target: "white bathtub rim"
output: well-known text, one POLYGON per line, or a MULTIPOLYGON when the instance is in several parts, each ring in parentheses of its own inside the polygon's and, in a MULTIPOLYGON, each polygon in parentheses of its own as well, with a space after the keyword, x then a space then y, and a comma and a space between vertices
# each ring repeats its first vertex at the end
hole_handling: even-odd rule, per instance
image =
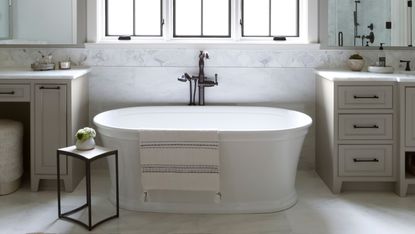
MULTIPOLYGON (((256 130, 252 129, 230 130, 223 130, 217 129, 220 135, 227 136, 220 140, 228 141, 232 141, 236 139, 236 141, 246 140, 249 141, 256 141, 260 138, 263 140, 276 140, 296 138, 307 134, 310 126, 311 126, 313 121, 308 115, 301 112, 286 109, 269 107, 260 107, 240 106, 237 109, 243 110, 243 108, 256 108, 260 109, 281 110, 287 111, 298 114, 305 118, 304 125, 298 127, 283 129, 264 129, 256 130)), ((120 128, 106 125, 101 123, 97 120, 99 116, 104 115, 109 112, 114 112, 114 111, 131 109, 140 108, 147 109, 150 107, 130 107, 128 108, 123 108, 111 110, 98 114, 93 118, 93 122, 97 127, 100 133, 106 136, 132 140, 134 139, 138 139, 140 131, 160 131, 166 129, 148 128, 120 128)), ((183 129, 177 129, 172 128, 168 130, 171 130, 183 131, 183 129)), ((176 106, 166 106, 172 109, 176 106)), ((177 107, 183 107, 182 105, 177 107)))
MULTIPOLYGON (((304 113, 298 111, 281 108, 271 107, 247 106, 231 106, 233 108, 242 110, 245 108, 250 109, 263 109, 276 110, 280 110, 297 114, 304 118, 304 124, 300 126, 291 128, 279 129, 256 129, 258 130, 251 129, 229 130, 224 130, 216 129, 217 131, 224 132, 276 132, 293 131, 297 130, 308 129, 312 125, 313 121, 311 117, 304 113)), ((159 129, 157 128, 121 128, 110 126, 100 123, 97 119, 101 116, 113 112, 122 110, 135 109, 149 109, 153 106, 146 106, 142 107, 139 106, 135 107, 131 107, 115 109, 106 111, 95 115, 93 119, 93 123, 98 127, 128 132, 151 130, 157 131, 158 130, 166 130, 162 128, 159 129)), ((155 106, 158 108, 167 108, 171 109, 178 108, 183 108, 188 106, 155 106)), ((225 107, 229 108, 230 106, 213 106, 219 108, 225 107)), ((171 130, 177 130, 179 131, 184 129, 168 129, 171 130)), ((156 111, 153 113, 162 112, 160 111, 156 111)))
MULTIPOLYGON (((266 141, 282 141, 300 138, 305 136, 310 131, 307 129, 298 129, 294 130, 289 130, 267 131, 249 131, 245 132, 241 131, 218 131, 219 137, 221 142, 236 142, 247 141, 251 142, 266 141)), ((107 137, 120 139, 125 140, 139 140, 140 131, 147 131, 147 129, 137 129, 131 130, 119 129, 108 127, 97 126, 98 132, 101 135, 107 137)))

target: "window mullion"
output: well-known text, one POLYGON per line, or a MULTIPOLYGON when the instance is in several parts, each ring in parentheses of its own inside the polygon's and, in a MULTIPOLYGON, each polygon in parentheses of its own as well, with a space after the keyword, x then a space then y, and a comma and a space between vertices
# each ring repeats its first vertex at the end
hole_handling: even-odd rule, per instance
POLYGON ((108 0, 105 0, 105 36, 108 36, 109 35, 108 24, 108 20, 109 22, 108 17, 109 19, 108 11, 109 13, 108 6, 108 0))
POLYGON ((241 0, 241 16, 239 24, 241 29, 241 37, 244 37, 244 0, 241 0))
POLYGON ((269 0, 269 35, 271 38, 272 34, 271 36, 272 32, 272 25, 271 27, 272 19, 272 0, 269 0))
POLYGON ((201 36, 203 37, 204 34, 203 29, 204 29, 203 25, 204 17, 203 13, 204 7, 204 0, 201 0, 201 36))
POLYGON ((163 37, 164 33, 163 29, 164 27, 165 22, 163 21, 165 21, 163 13, 163 6, 164 8, 163 0, 160 0, 160 36, 163 37))
POLYGON ((133 0, 133 8, 132 6, 133 10, 133 36, 136 36, 136 11, 135 7, 136 3, 136 0, 133 0))

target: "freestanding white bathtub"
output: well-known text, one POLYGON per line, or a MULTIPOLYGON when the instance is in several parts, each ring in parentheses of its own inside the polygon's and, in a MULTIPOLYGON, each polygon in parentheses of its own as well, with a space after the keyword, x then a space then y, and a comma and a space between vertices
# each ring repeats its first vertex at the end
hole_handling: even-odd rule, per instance
MULTIPOLYGON (((298 161, 304 139, 312 122, 311 118, 305 114, 285 109, 258 107, 215 106, 161 106, 157 107, 137 107, 120 109, 108 111, 95 116, 94 121, 104 146, 115 148, 119 149, 119 158, 120 206, 125 209, 143 211, 185 213, 262 213, 279 211, 293 206, 296 202, 295 180, 298 161), (222 194, 221 202, 214 202, 213 195, 208 192, 159 191, 150 192, 150 200, 145 202, 142 198, 143 193, 140 180, 139 147, 139 138, 140 130, 215 130, 219 131, 220 149, 220 190, 222 194)), ((110 169, 110 173, 113 178, 114 172, 110 169)))

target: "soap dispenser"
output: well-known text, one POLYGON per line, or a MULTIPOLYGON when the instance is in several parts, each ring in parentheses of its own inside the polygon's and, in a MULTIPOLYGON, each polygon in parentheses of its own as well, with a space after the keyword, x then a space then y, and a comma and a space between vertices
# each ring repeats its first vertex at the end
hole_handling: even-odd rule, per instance
POLYGON ((394 72, 394 68, 391 66, 387 66, 386 61, 386 57, 383 46, 384 44, 385 43, 380 43, 379 51, 378 56, 378 62, 375 63, 375 65, 369 66, 368 69, 369 72, 380 73, 392 73, 394 72))

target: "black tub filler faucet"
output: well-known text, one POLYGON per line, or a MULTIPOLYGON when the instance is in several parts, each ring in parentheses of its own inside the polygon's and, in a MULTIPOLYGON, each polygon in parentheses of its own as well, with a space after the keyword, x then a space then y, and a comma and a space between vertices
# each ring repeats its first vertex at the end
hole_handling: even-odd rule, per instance
POLYGON ((216 74, 215 73, 215 78, 216 79, 212 80, 205 76, 204 70, 205 64, 205 59, 209 59, 209 55, 207 51, 200 51, 199 58, 199 72, 198 76, 191 76, 187 73, 185 73, 177 79, 182 82, 186 82, 189 81, 189 86, 190 90, 189 95, 189 105, 196 105, 196 93, 198 90, 198 105, 205 105, 205 87, 213 87, 218 85, 218 83, 217 79, 218 75, 216 74))

